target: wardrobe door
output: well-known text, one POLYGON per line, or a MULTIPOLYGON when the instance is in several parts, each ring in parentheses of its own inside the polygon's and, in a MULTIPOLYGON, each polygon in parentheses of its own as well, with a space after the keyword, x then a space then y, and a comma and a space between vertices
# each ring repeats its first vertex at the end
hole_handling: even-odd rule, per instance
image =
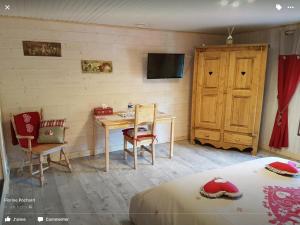
POLYGON ((225 67, 226 63, 226 52, 200 52, 199 57, 198 63, 197 82, 195 108, 195 128, 221 129, 221 122, 223 107, 223 97, 224 75, 226 71, 225 67))
MULTIPOLYGON (((238 51, 230 53, 229 66, 228 83, 225 116, 225 121, 224 130, 249 134, 251 136, 254 130, 255 117, 256 113, 256 106, 257 104, 260 70, 261 52, 253 50, 252 51, 246 50, 248 51, 238 51)), ((249 140, 247 140, 247 144, 249 144, 249 140)), ((237 139, 241 140, 240 138, 237 139)))

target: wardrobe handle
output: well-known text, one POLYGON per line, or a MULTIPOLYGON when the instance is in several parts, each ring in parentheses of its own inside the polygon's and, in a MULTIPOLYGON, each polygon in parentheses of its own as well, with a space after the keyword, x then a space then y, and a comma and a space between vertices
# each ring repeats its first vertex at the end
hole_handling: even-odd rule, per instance
POLYGON ((245 71, 242 71, 241 74, 242 75, 244 76, 246 73, 245 71))
POLYGON ((209 75, 212 75, 214 73, 211 71, 209 71, 209 75))

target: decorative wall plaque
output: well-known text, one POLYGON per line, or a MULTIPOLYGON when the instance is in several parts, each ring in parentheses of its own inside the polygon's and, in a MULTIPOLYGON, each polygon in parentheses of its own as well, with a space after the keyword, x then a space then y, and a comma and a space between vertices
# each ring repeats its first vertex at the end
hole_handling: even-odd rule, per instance
POLYGON ((83 74, 84 73, 112 73, 113 70, 112 63, 111 61, 107 61, 93 60, 81 60, 81 65, 83 74))
POLYGON ((23 41, 23 51, 25 56, 46 56, 57 57, 61 57, 61 43, 50 42, 46 42, 28 41, 23 41))

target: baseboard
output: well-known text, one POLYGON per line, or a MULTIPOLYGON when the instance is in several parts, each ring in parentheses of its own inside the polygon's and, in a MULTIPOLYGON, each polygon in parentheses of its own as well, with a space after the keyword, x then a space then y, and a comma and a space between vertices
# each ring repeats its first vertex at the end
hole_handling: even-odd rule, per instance
POLYGON ((187 136, 179 136, 181 137, 177 137, 176 136, 175 141, 180 141, 189 140, 189 137, 187 136))
POLYGON ((270 152, 277 155, 289 158, 300 161, 300 154, 294 153, 283 149, 283 150, 272 149, 268 146, 260 146, 259 149, 261 149, 265 151, 270 152))

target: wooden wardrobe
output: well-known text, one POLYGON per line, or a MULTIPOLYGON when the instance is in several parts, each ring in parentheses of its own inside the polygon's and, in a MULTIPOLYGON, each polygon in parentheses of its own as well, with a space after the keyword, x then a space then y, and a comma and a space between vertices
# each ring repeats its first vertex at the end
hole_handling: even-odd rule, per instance
POLYGON ((249 45, 237 45, 209 46, 201 48, 197 48, 195 52, 192 103, 191 130, 191 142, 197 140, 204 144, 208 143, 218 148, 237 148, 241 150, 248 148, 252 148, 252 154, 256 154, 258 145, 264 87, 266 65, 268 46, 267 44, 253 44, 249 45))

